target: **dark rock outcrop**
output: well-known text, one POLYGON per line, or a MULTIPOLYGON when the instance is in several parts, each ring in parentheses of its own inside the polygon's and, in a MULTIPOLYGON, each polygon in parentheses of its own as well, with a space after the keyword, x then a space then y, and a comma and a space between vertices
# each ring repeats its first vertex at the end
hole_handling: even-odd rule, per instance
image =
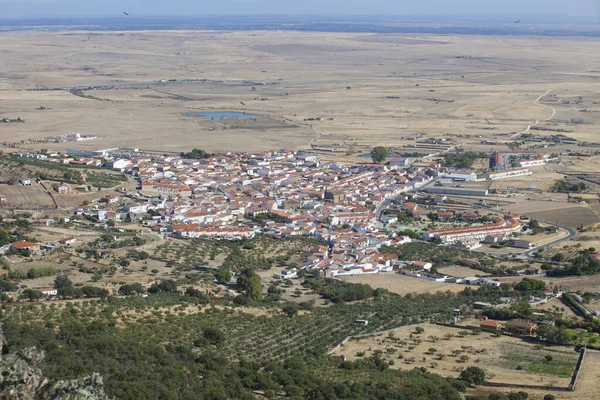
POLYGON ((3 333, 0 327, 0 399, 15 400, 56 400, 60 399, 75 400, 107 400, 111 399, 104 392, 103 380, 100 374, 94 374, 88 377, 66 381, 51 382, 44 376, 40 367, 46 355, 35 348, 23 349, 9 354, 9 349, 3 333))

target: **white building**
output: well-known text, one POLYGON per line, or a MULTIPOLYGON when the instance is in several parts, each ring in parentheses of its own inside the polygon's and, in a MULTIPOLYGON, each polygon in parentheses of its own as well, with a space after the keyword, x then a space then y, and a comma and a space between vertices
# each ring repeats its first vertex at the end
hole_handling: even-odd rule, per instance
POLYGON ((439 240, 444 244, 456 244, 457 242, 484 241, 487 236, 492 235, 509 235, 521 230, 521 225, 519 221, 513 218, 506 220, 502 218, 496 217, 494 223, 481 226, 430 231, 424 234, 424 238, 439 240))
POLYGON ((514 169, 516 170, 512 170, 497 172, 490 173, 486 176, 488 180, 497 180, 517 177, 531 175, 534 173, 531 170, 527 169, 514 169))
POLYGON ((126 212, 135 214, 138 213, 143 213, 147 212, 148 208, 147 204, 129 204, 125 206, 124 205, 123 210, 126 212))
POLYGON ((287 269, 283 270, 279 273, 275 273, 273 276, 274 279, 294 279, 298 278, 298 269, 296 268, 290 268, 292 269, 287 269))
POLYGON ((533 160, 524 160, 518 161, 517 166, 523 168, 529 167, 542 166, 547 164, 547 160, 545 159, 537 159, 533 160))
POLYGON ((108 163, 107 167, 108 167, 113 170, 118 171, 122 171, 131 164, 130 160, 123 159, 119 159, 112 162, 108 163))

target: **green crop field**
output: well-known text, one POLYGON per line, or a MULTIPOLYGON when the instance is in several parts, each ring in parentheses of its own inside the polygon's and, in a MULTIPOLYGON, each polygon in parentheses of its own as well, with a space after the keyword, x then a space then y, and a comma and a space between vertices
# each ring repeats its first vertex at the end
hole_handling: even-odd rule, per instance
POLYGON ((516 344, 509 344, 505 343, 500 346, 500 357, 486 362, 485 364, 492 367, 509 370, 522 370, 531 373, 537 374, 550 375, 562 378, 568 378, 573 374, 578 358, 578 353, 561 351, 546 347, 516 344))

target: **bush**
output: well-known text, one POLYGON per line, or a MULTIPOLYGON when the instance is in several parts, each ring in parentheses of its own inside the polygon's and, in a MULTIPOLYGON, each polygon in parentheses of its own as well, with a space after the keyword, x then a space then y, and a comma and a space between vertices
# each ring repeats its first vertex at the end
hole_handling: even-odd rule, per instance
POLYGON ((481 368, 472 366, 462 371, 458 379, 466 382, 470 385, 481 385, 486 382, 486 377, 485 372, 481 368))
POLYGON ((118 290, 119 295, 128 296, 144 293, 146 291, 140 283, 135 283, 133 284, 128 284, 122 285, 118 290))
POLYGON ((217 328, 208 327, 203 329, 203 337, 208 344, 219 346, 226 341, 226 336, 224 332, 217 328))
POLYGON ((149 293, 172 292, 177 292, 177 285, 175 281, 171 280, 164 280, 159 283, 154 283, 148 290, 149 293))
POLYGON ((298 313, 299 307, 297 304, 288 302, 282 305, 282 310, 289 318, 296 316, 298 313))

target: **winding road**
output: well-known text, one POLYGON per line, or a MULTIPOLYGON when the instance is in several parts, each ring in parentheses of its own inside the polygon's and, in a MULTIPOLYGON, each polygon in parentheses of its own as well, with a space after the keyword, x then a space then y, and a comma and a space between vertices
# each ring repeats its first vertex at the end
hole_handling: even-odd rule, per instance
MULTIPOLYGON (((517 254, 524 258, 531 259, 533 258, 532 254, 538 251, 561 243, 569 240, 576 236, 577 232, 572 228, 547 221, 538 220, 538 222, 552 226, 556 227, 556 228, 565 230, 568 234, 565 236, 551 241, 542 245, 537 246, 520 252, 516 251, 512 254, 517 254)), ((472 202, 471 207, 489 210, 504 215, 507 213, 505 212, 491 207, 483 206, 472 202)))
MULTIPOLYGON (((539 104, 540 100, 551 92, 554 89, 549 89, 543 94, 538 97, 532 104, 537 105, 548 109, 552 111, 552 112, 551 116, 546 119, 545 120, 545 121, 549 121, 553 119, 556 113, 556 109, 553 108, 549 106, 543 104, 539 104)), ((523 131, 516 133, 509 138, 513 139, 517 137, 522 134, 529 132, 533 126, 537 126, 538 125, 540 121, 536 119, 535 123, 528 125, 526 129, 523 131)))

